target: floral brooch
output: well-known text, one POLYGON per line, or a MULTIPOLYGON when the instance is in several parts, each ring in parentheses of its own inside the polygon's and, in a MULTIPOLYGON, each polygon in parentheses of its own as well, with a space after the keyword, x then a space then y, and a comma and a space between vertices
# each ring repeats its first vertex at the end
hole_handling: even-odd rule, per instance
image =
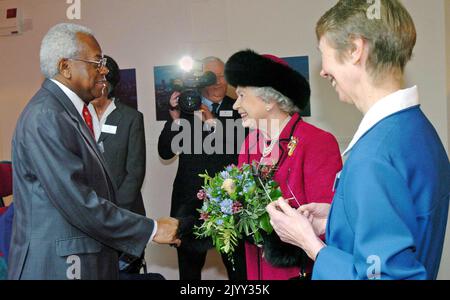
POLYGON ((288 155, 289 157, 292 156, 298 144, 298 138, 293 136, 292 136, 290 141, 287 147, 288 149, 288 155))

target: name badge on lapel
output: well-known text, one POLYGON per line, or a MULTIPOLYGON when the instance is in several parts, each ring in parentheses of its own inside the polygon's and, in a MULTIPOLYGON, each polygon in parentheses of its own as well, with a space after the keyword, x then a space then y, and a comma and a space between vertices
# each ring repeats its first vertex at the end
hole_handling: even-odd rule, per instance
POLYGON ((343 171, 341 171, 337 173, 335 178, 332 191, 335 192, 338 187, 341 173, 343 171))
POLYGON ((102 126, 102 130, 101 131, 105 133, 112 134, 116 134, 117 130, 117 126, 110 125, 106 125, 106 124, 102 126))
POLYGON ((219 116, 222 117, 232 117, 233 115, 233 111, 231 110, 223 110, 219 112, 219 116))

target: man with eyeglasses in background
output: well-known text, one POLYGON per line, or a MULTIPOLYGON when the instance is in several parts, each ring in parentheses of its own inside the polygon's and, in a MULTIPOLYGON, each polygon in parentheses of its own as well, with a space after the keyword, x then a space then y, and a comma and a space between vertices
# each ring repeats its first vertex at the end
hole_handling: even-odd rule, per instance
POLYGON ((86 104, 106 92, 106 75, 108 71, 100 46, 89 29, 75 24, 57 24, 47 33, 42 42, 40 54, 41 71, 47 78, 38 92, 30 101, 22 113, 17 124, 12 146, 15 210, 12 239, 9 260, 8 279, 118 279, 118 251, 139 257, 150 240, 166 244, 180 244, 176 236, 178 221, 170 217, 161 218, 155 221, 118 207, 116 187, 95 141, 92 120, 86 104))

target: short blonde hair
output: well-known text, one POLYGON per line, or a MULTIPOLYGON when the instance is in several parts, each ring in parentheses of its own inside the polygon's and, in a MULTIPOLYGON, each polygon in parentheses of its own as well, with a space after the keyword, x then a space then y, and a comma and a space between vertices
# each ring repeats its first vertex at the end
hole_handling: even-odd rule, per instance
POLYGON ((406 63, 411 59, 414 46, 416 42, 416 31, 414 23, 409 13, 398 0, 380 0, 380 18, 369 18, 368 13, 373 4, 365 0, 340 0, 337 4, 321 17, 316 26, 316 34, 319 41, 324 36, 333 48, 334 47, 338 52, 338 59, 343 60, 345 56, 345 52, 353 47, 352 42, 353 38, 362 38, 368 42, 370 48, 368 58, 367 67, 372 76, 376 78, 386 72, 399 70, 403 73, 406 63))

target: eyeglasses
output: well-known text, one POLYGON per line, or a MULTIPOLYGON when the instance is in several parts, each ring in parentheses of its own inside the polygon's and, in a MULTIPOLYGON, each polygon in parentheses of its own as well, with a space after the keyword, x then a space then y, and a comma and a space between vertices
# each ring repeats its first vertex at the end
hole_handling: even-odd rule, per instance
POLYGON ((80 61, 88 63, 92 63, 92 64, 96 65, 97 70, 100 71, 104 68, 109 71, 106 67, 107 59, 108 58, 104 57, 99 60, 99 61, 83 59, 79 58, 68 58, 68 60, 80 61))

